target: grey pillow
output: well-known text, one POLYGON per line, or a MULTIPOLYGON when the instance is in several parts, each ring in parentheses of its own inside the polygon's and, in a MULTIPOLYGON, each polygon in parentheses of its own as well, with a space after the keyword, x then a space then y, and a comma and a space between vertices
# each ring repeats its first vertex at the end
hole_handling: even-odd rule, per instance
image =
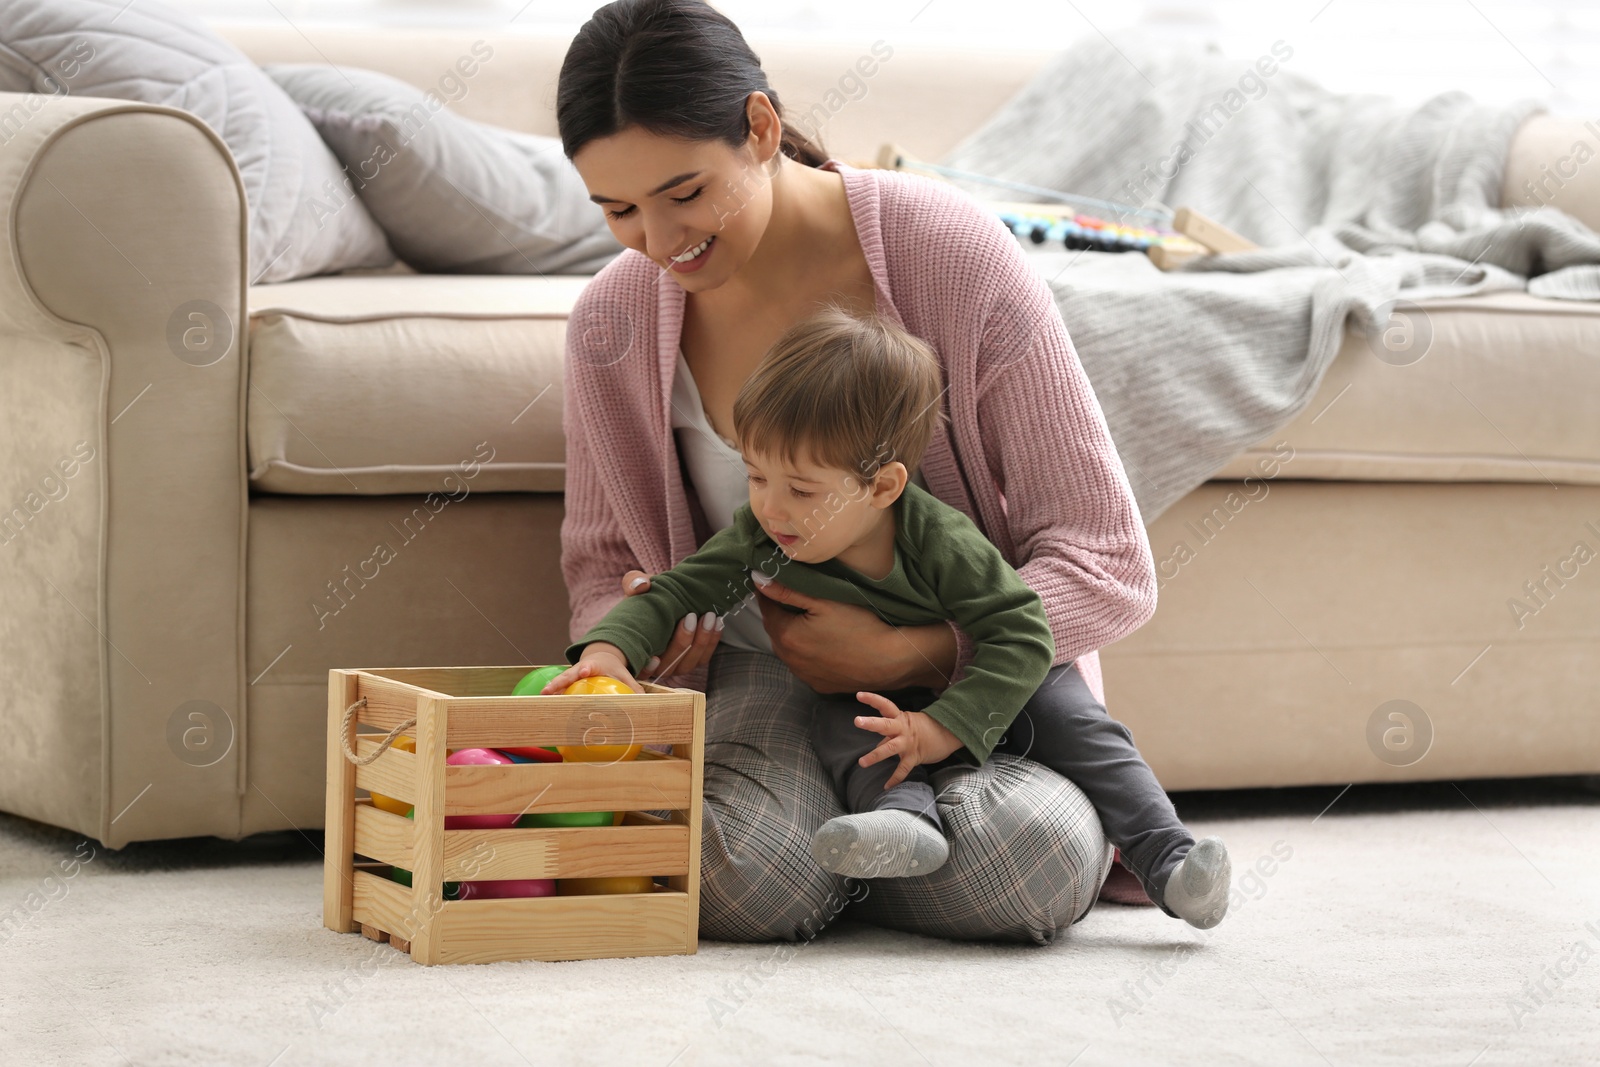
POLYGON ((345 166, 363 203, 389 236, 390 244, 406 263, 422 272, 594 274, 623 250, 608 229, 602 208, 588 199, 588 192, 555 138, 516 132, 458 117, 444 107, 442 98, 382 74, 357 68, 288 64, 263 68, 296 101, 345 166))
POLYGON ((383 267, 395 262, 383 234, 361 203, 346 192, 342 167, 291 99, 243 54, 194 17, 147 0, 130 5, 124 0, 0 0, 0 90, 106 97, 182 108, 200 118, 225 141, 241 173, 249 210, 249 280, 271 282, 358 267, 383 267))

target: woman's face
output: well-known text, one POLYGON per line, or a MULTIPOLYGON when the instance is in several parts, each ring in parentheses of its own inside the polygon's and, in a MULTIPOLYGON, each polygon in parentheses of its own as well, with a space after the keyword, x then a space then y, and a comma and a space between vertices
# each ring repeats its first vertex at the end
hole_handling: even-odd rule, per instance
POLYGON ((750 139, 738 150, 721 141, 695 141, 651 133, 636 127, 588 143, 573 157, 574 164, 594 200, 604 209, 610 229, 619 242, 648 256, 690 292, 718 287, 750 260, 767 227, 772 205, 769 170, 777 153, 782 128, 764 93, 754 92, 749 99, 750 139))

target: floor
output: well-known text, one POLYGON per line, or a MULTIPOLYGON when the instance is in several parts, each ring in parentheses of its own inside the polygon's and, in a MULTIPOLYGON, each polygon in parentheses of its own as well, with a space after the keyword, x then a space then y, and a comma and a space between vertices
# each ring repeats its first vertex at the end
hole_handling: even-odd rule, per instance
POLYGON ((384 945, 321 928, 320 835, 266 834, 236 844, 201 838, 104 850, 76 835, 0 815, 0 1064, 463 1064, 641 1064, 650 1067, 758 1063, 1051 1064, 1490 1065, 1600 1064, 1600 781, 1544 779, 1176 795, 1180 812, 1198 833, 1222 835, 1234 856, 1236 903, 1222 926, 1203 934, 1149 909, 1102 904, 1048 947, 944 942, 840 920, 811 942, 755 945, 703 942, 697 956, 423 968, 384 945))

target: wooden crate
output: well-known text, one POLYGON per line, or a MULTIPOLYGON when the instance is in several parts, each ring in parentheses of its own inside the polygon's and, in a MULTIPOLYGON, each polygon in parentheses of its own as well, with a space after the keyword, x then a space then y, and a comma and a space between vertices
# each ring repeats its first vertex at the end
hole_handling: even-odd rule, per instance
POLYGON ((704 694, 645 683, 645 694, 511 697, 506 695, 533 666, 331 670, 329 676, 324 922, 329 929, 388 940, 421 964, 462 963, 522 959, 557 960, 694 953, 697 949, 704 729, 704 694), (443 899, 443 882, 472 879, 567 878, 615 875, 667 876, 651 893, 454 900, 443 899), (611 763, 533 763, 502 766, 447 766, 446 749, 633 742, 671 746, 670 754, 645 749, 634 761, 611 763), (599 810, 626 812, 619 825, 580 828, 444 829, 445 815, 599 810), (348 741, 359 756, 369 755, 388 732, 414 716, 415 754, 389 747, 370 764, 357 767, 344 756, 341 734, 346 709, 364 698, 349 727, 348 741), (378 792, 415 806, 412 819, 376 808, 358 789, 378 792), (412 871, 411 889, 388 878, 391 866, 412 871))

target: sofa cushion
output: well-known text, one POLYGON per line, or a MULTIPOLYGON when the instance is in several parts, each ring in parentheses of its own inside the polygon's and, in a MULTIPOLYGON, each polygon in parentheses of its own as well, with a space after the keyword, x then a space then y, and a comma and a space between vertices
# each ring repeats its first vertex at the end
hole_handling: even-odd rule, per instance
MULTIPOLYGON (((293 98, 351 174, 359 198, 383 228, 399 257, 419 271, 473 274, 594 274, 623 251, 556 138, 517 132, 455 116, 445 105, 448 98, 430 89, 425 92, 378 72, 319 64, 267 66, 266 72, 293 98)), ((459 59, 459 82, 474 73, 493 53, 486 46, 459 59)))
MULTIPOLYGON (((788 121, 845 161, 874 159, 882 143, 891 140, 919 159, 936 160, 979 126, 1061 48, 1048 33, 1034 40, 1034 47, 979 48, 966 41, 910 40, 897 33, 874 43, 856 36, 829 40, 794 37, 781 29, 752 30, 746 34, 781 101, 788 121)), ((314 44, 284 20, 215 21, 216 30, 261 64, 328 62, 380 72, 447 99, 454 114, 511 129, 553 136, 557 133, 553 103, 558 76, 573 30, 559 26, 512 27, 516 32, 490 32, 470 27, 385 27, 380 34, 362 26, 318 25, 314 44), (469 78, 460 74, 487 53, 469 78)))
MULTIPOLYGON (((476 461, 484 468, 469 483, 477 491, 561 491, 565 449, 560 422, 566 315, 590 277, 442 276, 398 275, 312 279, 251 289, 249 443, 253 488, 292 494, 373 494, 448 491, 447 476, 476 461)), ((1309 406, 1290 423, 1216 472, 1212 478, 1276 477, 1376 481, 1492 481, 1600 484, 1600 306, 1504 293, 1426 303, 1410 321, 1423 356, 1390 352, 1380 361, 1363 333, 1350 333, 1309 406), (1294 458, 1275 449, 1287 440, 1294 458)))
POLYGON ((0 27, 0 90, 104 97, 177 107, 199 116, 226 144, 239 169, 249 210, 249 279, 271 282, 359 267, 384 266, 395 260, 381 231, 361 203, 346 191, 343 169, 290 98, 238 50, 190 14, 157 5, 117 5, 91 0, 23 0, 6 4, 0 27))
POLYGON ((1480 481, 1600 484, 1600 303, 1540 299, 1517 291, 1486 295, 1419 302, 1392 318, 1388 345, 1351 327, 1310 404, 1294 419, 1211 475, 1213 479, 1241 478, 1270 471, 1277 442, 1289 442, 1294 457, 1280 467, 1277 477, 1377 481, 1480 481))
POLYGON ((562 364, 567 315, 589 276, 454 276, 398 275, 315 279, 252 288, 247 429, 252 488, 292 494, 453 493, 466 483, 475 491, 553 491, 563 489, 562 364))

